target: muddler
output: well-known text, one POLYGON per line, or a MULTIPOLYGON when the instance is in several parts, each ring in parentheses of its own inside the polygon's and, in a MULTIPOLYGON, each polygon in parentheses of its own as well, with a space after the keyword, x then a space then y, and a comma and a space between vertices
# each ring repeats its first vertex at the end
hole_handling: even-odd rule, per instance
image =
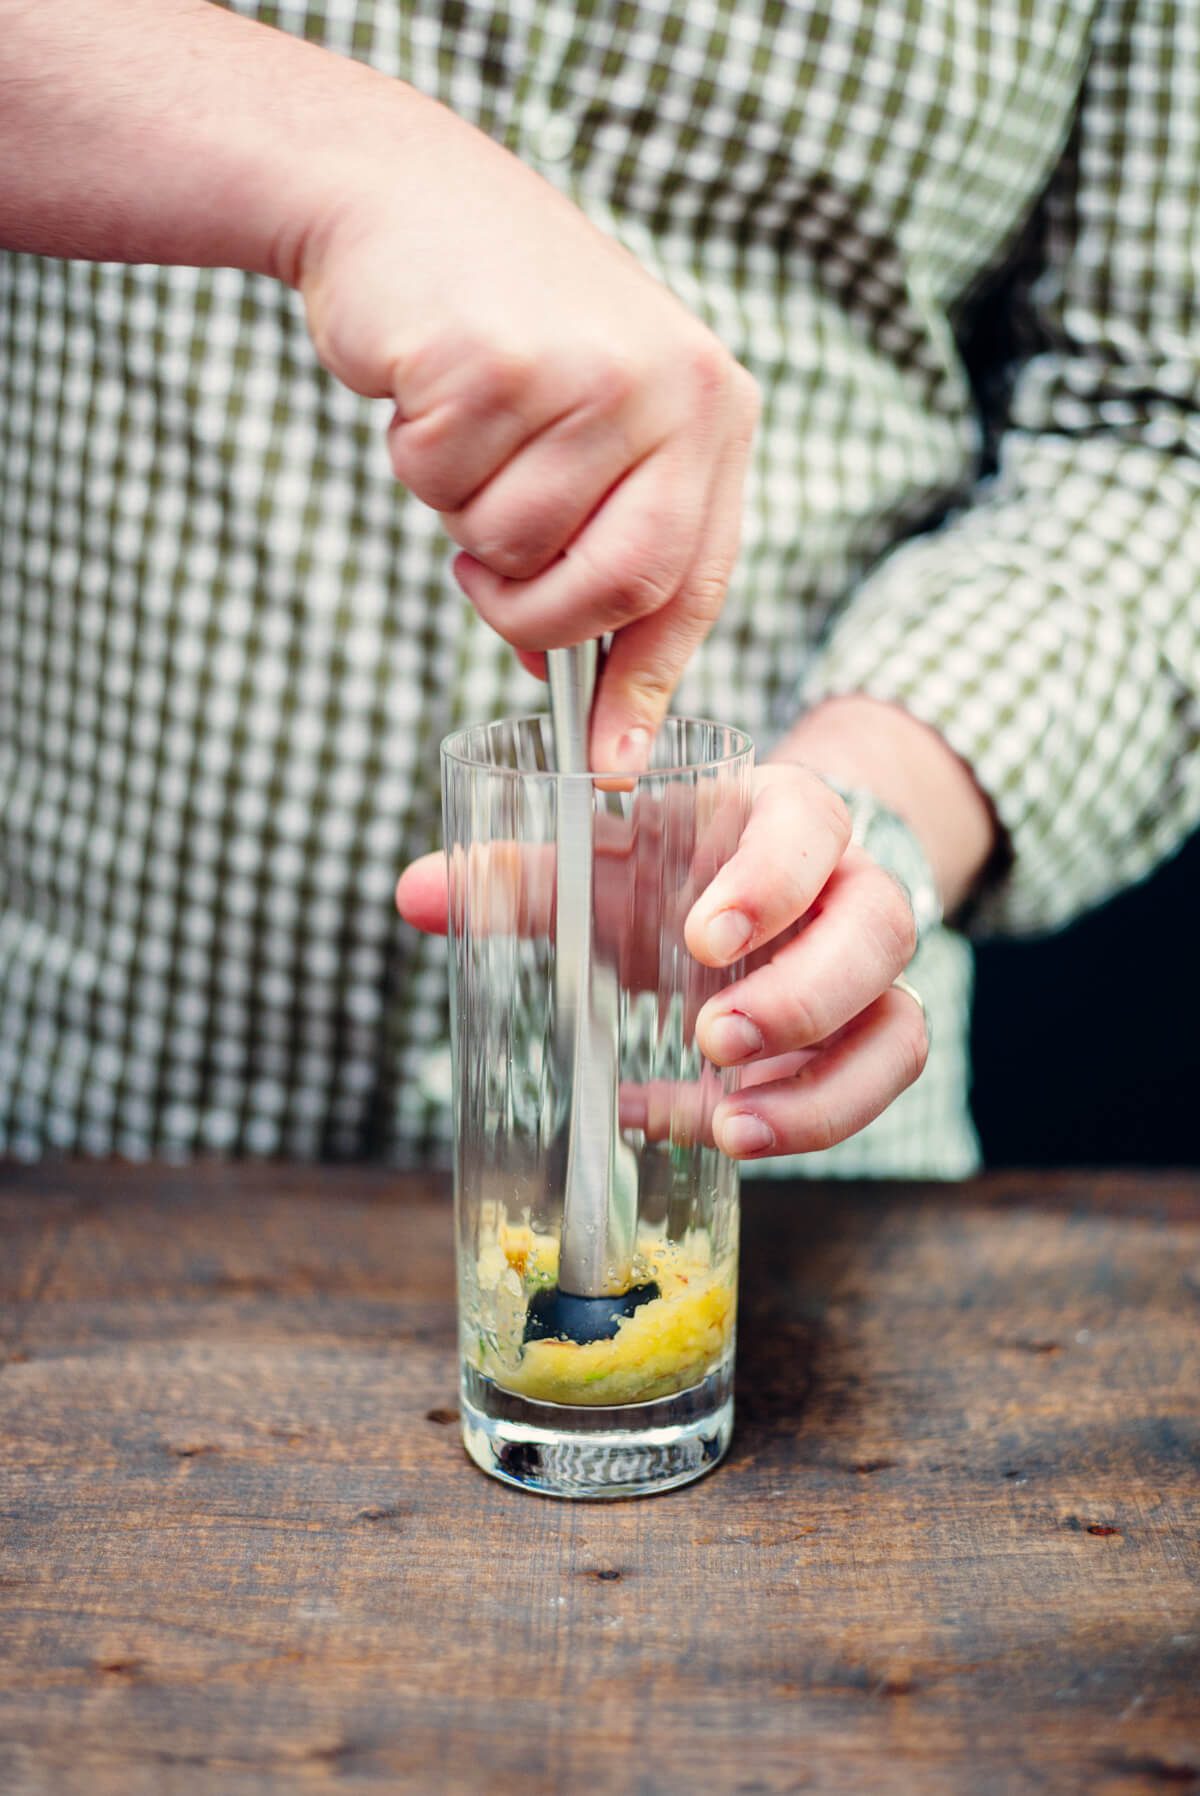
MULTIPOLYGON (((635 1153, 621 1137, 619 1121, 619 979, 617 965, 596 941, 594 918, 594 786, 589 778, 565 777, 558 782, 556 824, 555 1056, 568 1094, 567 1146, 558 1283, 535 1294, 529 1303, 524 1340, 561 1338, 581 1344, 614 1336, 621 1321, 661 1292, 654 1282, 632 1285, 638 1204, 638 1171, 635 1153)), ((598 644, 592 642, 547 653, 557 770, 561 776, 589 774, 589 724, 598 666, 598 644)))

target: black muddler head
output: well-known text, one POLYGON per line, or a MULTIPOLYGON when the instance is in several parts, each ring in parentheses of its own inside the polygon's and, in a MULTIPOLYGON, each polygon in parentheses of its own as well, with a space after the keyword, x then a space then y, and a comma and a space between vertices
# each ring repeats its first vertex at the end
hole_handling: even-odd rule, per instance
POLYGON ((524 1333, 525 1343, 546 1339, 559 1339, 582 1345, 615 1337, 621 1321, 629 1317, 642 1305, 662 1295, 657 1283, 649 1282, 615 1295, 579 1296, 552 1286, 536 1292, 529 1302, 524 1333))

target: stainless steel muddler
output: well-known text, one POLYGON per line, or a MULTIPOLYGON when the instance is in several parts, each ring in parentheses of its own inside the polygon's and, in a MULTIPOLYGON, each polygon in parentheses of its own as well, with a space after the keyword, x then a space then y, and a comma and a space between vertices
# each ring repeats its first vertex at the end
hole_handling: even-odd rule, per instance
MULTIPOLYGON (((596 940, 594 909, 595 788, 587 777, 564 777, 557 786, 556 847, 555 1054, 568 1097, 566 1164, 557 1286, 536 1294, 529 1307, 525 1339, 560 1337, 581 1342, 613 1336, 621 1320, 659 1292, 655 1284, 631 1287, 638 1212, 637 1157, 621 1136, 619 1116, 619 974, 617 964, 596 940)), ((548 652, 548 672, 558 774, 576 776, 589 774, 589 725, 599 661, 597 642, 548 652)))

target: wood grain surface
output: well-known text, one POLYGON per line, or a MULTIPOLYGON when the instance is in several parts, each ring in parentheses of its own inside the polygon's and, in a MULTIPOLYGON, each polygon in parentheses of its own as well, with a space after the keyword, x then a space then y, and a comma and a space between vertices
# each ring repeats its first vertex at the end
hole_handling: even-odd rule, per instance
POLYGON ((810 1187, 746 1192, 738 1427, 731 1459, 701 1484, 650 1500, 569 1506, 495 1485, 468 1464, 457 1436, 450 1219, 446 1192, 378 1169, 66 1166, 0 1170, 0 1792, 20 1796, 261 1796, 261 1792, 486 1792, 510 1796, 675 1796, 676 1791, 911 1796, 1200 1791, 1200 1181, 1183 1177, 1009 1176, 956 1187, 810 1187))

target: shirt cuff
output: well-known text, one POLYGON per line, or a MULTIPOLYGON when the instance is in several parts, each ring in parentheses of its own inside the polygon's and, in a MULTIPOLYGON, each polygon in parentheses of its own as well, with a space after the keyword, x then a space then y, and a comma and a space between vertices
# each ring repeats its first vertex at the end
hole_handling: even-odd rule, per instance
POLYGON ((1164 659, 1160 643, 1135 609, 1106 604, 1103 590, 1052 578, 1020 556, 977 541, 958 542, 931 535, 897 550, 858 591, 813 659, 800 694, 806 709, 825 699, 858 692, 899 706, 937 731, 969 768, 992 805, 1010 850, 957 920, 972 935, 1028 935, 1056 928, 1146 874, 1181 842, 1200 810, 1200 722, 1195 699, 1164 659))

